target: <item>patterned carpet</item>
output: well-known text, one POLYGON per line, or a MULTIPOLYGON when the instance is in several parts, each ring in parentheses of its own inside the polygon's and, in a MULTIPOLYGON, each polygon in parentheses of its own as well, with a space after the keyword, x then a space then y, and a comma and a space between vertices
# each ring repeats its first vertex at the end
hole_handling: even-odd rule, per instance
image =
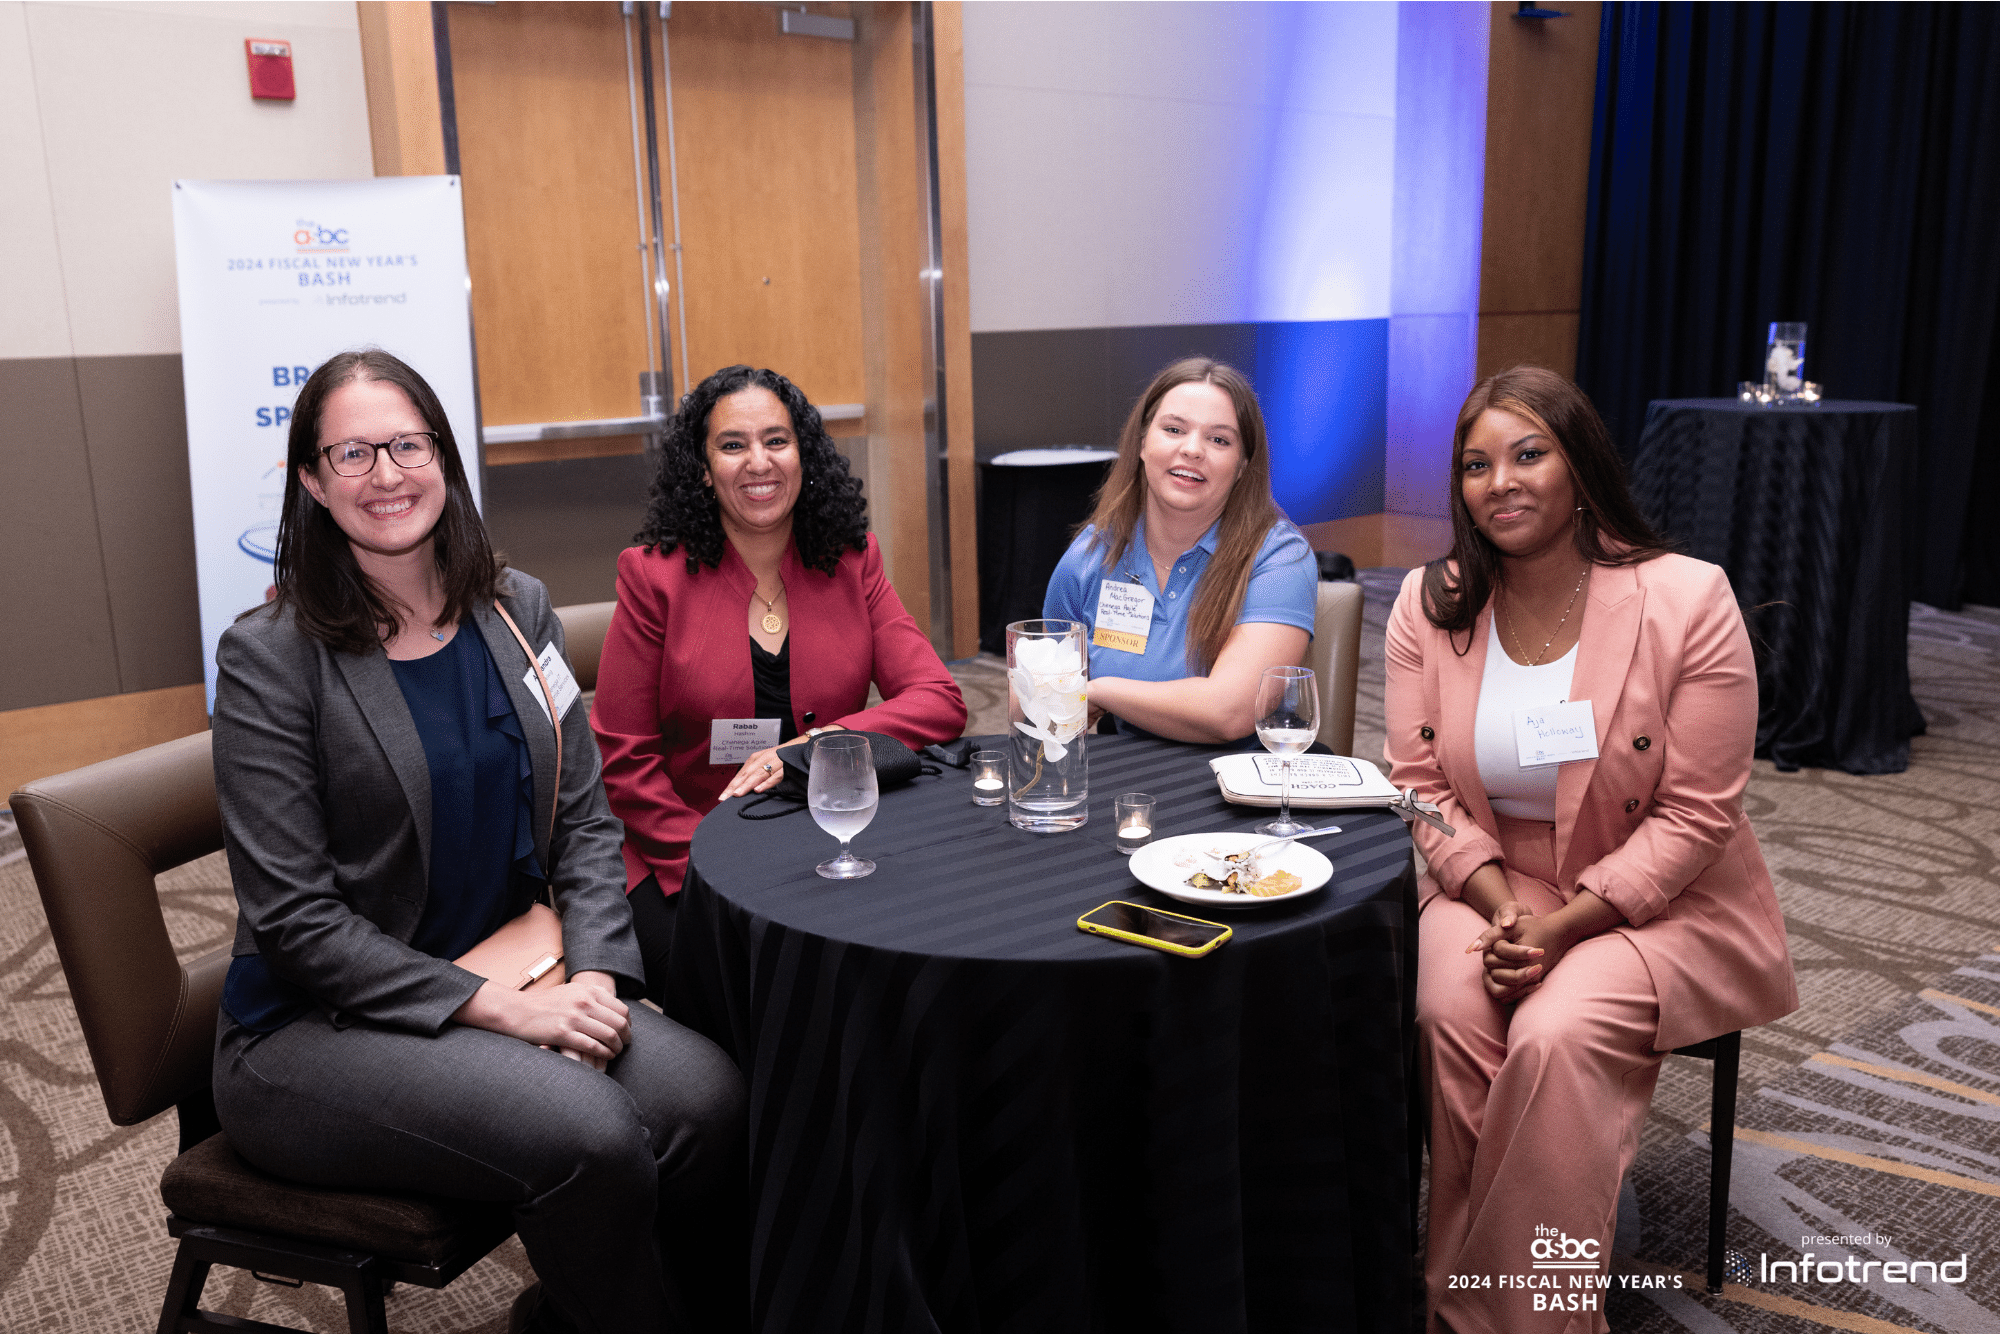
MULTIPOLYGON (((1947 614, 1914 607, 1909 648, 1914 684, 1930 724, 1905 775, 1861 778, 1816 770, 1784 775, 1758 764, 1748 807, 1779 885, 1804 1005, 1785 1021, 1746 1033, 1729 1235, 1734 1283, 1717 1299, 1703 1293, 1709 1066, 1686 1058, 1669 1058, 1622 1205, 1609 1318, 1616 1331, 1932 1331, 1936 1334, 2000 1334, 2000 871, 2000 611, 1947 614), (1915 1261, 1923 1277, 1915 1284, 1885 1282, 1883 1265, 1915 1261), (1769 1264, 1797 1264, 1806 1250, 1814 1256, 1801 1281, 1769 1264), (1804 1239, 1865 1237, 1863 1244, 1804 1239)), ((0 815, 0 1282, 0 1328, 56 1333, 147 1329, 156 1318, 172 1255, 155 1186, 176 1142, 171 1116, 127 1129, 108 1125, 17 836, 0 815)), ((408 1334, 499 1334, 508 1302, 529 1274, 517 1243, 510 1243, 442 1293, 398 1289, 390 1298, 390 1325, 408 1334)), ((191 955, 226 943, 234 917, 225 868, 211 857, 162 878, 176 946, 191 955)), ((208 1304, 231 1313, 333 1333, 346 1325, 326 1290, 276 1288, 237 1271, 217 1271, 208 1304)), ((1380 755, 1382 625, 1401 572, 1370 570, 1356 751, 1380 755)), ((998 731, 1004 718, 1004 674, 991 658, 955 666, 973 711, 968 732, 998 731)))

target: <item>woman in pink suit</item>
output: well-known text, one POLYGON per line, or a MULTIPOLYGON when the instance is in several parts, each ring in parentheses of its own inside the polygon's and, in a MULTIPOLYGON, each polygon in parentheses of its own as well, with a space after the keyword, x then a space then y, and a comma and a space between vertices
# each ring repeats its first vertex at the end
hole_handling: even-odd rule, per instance
POLYGON ((1458 416, 1453 459, 1453 553, 1406 579, 1387 628, 1386 754, 1396 783, 1439 805, 1457 837, 1414 827, 1428 870, 1420 888, 1419 1039, 1429 1086, 1431 1174, 1426 1269, 1431 1330, 1504 1333, 1605 1330, 1604 1311, 1534 1312, 1534 1288, 1502 1288, 1501 1275, 1533 1275, 1543 1252, 1608 1269, 1620 1181, 1633 1159, 1663 1055, 1670 1049, 1777 1018, 1798 1006, 1781 913, 1741 800, 1751 765, 1758 699, 1750 643, 1722 570, 1666 551, 1633 504, 1604 426, 1585 395, 1552 371, 1518 367, 1476 385, 1458 416))
POLYGON ((616 608, 603 650, 591 720, 604 758, 604 780, 612 810, 624 823, 627 890, 646 970, 648 995, 659 997, 688 850, 696 824, 724 798, 770 789, 783 777, 776 747, 834 728, 873 730, 917 746, 960 736, 967 713, 957 685, 886 579, 875 539, 865 531, 866 504, 812 405, 793 384, 773 371, 738 365, 716 372, 683 399, 664 444, 640 544, 619 556, 616 608), (728 746, 731 735, 757 739, 747 760, 728 746), (872 681, 884 702, 864 708, 872 681))

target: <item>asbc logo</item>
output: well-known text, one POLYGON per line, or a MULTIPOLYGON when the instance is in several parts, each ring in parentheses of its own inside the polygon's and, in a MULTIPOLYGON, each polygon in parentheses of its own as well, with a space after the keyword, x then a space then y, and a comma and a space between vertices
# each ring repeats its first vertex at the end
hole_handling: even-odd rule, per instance
POLYGON ((309 220, 299 220, 292 235, 293 244, 299 251, 346 249, 350 243, 349 232, 346 228, 325 226, 309 220))

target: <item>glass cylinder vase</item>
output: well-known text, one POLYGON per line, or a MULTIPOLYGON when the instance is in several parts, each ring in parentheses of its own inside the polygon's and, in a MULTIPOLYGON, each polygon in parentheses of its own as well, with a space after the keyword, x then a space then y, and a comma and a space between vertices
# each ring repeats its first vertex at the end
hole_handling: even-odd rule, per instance
POLYGON ((1006 626, 1009 691, 1009 756, 1008 809, 1011 823, 1030 832, 1053 833, 1077 829, 1087 822, 1087 626, 1076 621, 1026 620, 1006 626))

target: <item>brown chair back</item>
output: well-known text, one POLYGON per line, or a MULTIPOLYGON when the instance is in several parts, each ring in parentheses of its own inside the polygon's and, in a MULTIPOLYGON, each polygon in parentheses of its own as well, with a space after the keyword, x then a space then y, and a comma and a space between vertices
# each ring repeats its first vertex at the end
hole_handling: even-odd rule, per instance
POLYGON ((204 732, 28 784, 10 798, 110 1117, 119 1125, 137 1124, 207 1088, 211 1074, 219 1001, 230 958, 226 947, 182 966, 170 942, 154 878, 160 873, 218 850, 223 844, 209 733, 204 732))
POLYGON ((1346 581, 1322 581, 1317 588, 1314 636, 1301 665, 1313 669, 1320 692, 1320 719, 1317 739, 1338 755, 1352 755, 1364 599, 1360 584, 1346 581))
POLYGON ((603 646, 616 605, 616 600, 589 604, 576 604, 554 608, 563 625, 567 658, 581 691, 587 694, 594 691, 603 646))

